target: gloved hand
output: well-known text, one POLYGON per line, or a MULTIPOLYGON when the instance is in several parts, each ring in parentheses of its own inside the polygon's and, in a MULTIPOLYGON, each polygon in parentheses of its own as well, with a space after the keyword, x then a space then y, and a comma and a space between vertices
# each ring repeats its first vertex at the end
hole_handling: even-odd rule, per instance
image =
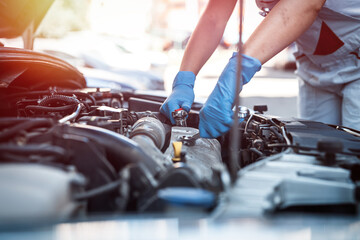
POLYGON ((193 89, 196 76, 193 72, 189 71, 180 71, 176 76, 173 83, 172 92, 168 98, 165 101, 160 108, 160 112, 167 116, 171 120, 172 124, 175 124, 175 120, 173 118, 171 114, 174 110, 181 108, 188 112, 189 112, 193 103, 194 99, 194 93, 193 89))
MULTIPOLYGON (((200 136, 204 138, 215 138, 229 131, 233 122, 233 113, 232 109, 234 104, 235 96, 240 93, 236 91, 236 86, 237 60, 238 53, 233 53, 233 54, 221 75, 215 87, 200 112, 200 119, 199 126, 200 136)), ((261 69, 261 62, 257 59, 243 54, 242 63, 242 80, 240 92, 242 88, 242 85, 248 83, 255 73, 261 69)))

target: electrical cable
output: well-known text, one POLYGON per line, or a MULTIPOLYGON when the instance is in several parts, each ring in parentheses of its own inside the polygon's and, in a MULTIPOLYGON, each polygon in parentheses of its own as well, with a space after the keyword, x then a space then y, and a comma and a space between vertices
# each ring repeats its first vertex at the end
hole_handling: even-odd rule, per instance
MULTIPOLYGON (((30 92, 27 92, 10 94, 3 97, 0 97, 0 101, 5 100, 9 101, 11 99, 21 97, 29 97, 35 96, 37 97, 43 95, 49 95, 53 94, 53 92, 47 91, 34 91, 30 92)), ((92 103, 94 105, 96 105, 96 99, 91 95, 87 93, 75 91, 57 91, 56 94, 69 96, 73 96, 73 95, 89 99, 92 103)))
POLYGON ((106 193, 112 192, 116 190, 123 184, 123 180, 121 179, 118 180, 90 190, 86 192, 76 194, 74 197, 75 200, 80 201, 95 197, 106 193))

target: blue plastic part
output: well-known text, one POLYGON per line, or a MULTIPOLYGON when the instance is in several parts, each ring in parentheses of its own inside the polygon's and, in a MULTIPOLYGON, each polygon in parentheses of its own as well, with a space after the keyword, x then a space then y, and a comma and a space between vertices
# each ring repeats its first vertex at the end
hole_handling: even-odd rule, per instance
POLYGON ((205 207, 209 207, 214 206, 216 198, 214 193, 211 192, 206 190, 202 189, 183 187, 171 187, 173 188, 168 188, 162 189, 158 191, 158 197, 166 202, 178 205, 199 206, 205 207))

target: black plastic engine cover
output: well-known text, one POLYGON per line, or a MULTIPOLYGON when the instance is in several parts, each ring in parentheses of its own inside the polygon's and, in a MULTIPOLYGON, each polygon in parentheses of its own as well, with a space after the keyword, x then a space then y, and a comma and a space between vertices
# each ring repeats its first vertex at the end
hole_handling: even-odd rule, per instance
POLYGON ((289 121, 282 121, 285 125, 286 130, 292 138, 292 143, 296 145, 297 144, 303 147, 307 147, 312 148, 316 147, 319 141, 323 140, 342 143, 343 147, 343 152, 350 153, 360 153, 360 138, 352 135, 348 133, 334 128, 323 123, 312 121, 299 120, 289 121))

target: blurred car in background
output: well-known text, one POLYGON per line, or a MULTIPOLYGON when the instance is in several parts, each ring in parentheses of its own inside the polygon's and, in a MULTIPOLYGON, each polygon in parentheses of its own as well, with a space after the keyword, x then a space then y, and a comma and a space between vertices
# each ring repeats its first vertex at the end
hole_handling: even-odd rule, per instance
POLYGON ((95 78, 99 84, 101 75, 106 76, 102 81, 101 88, 106 81, 109 85, 113 81, 114 86, 124 85, 125 88, 129 88, 141 90, 164 90, 164 80, 159 76, 150 70, 143 70, 141 69, 159 68, 163 67, 166 63, 166 59, 159 62, 149 63, 147 57, 134 55, 128 51, 126 52, 109 40, 107 44, 106 50, 102 47, 98 47, 97 43, 89 44, 81 44, 87 37, 80 34, 74 34, 76 35, 62 39, 39 39, 36 43, 36 50, 55 56, 68 62, 82 71, 87 79, 92 86, 95 78))
POLYGON ((104 63, 99 60, 89 61, 89 58, 83 58, 77 57, 65 52, 57 50, 52 50, 44 49, 40 51, 46 53, 64 60, 79 69, 83 73, 87 83, 88 87, 106 87, 120 89, 120 88, 136 90, 164 90, 164 83, 163 79, 153 73, 139 70, 131 69, 127 70, 123 69, 113 69, 109 67, 104 63))

